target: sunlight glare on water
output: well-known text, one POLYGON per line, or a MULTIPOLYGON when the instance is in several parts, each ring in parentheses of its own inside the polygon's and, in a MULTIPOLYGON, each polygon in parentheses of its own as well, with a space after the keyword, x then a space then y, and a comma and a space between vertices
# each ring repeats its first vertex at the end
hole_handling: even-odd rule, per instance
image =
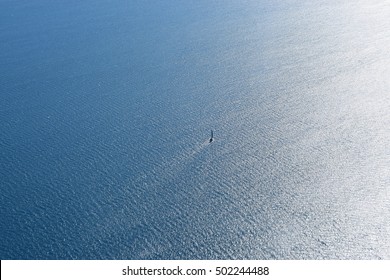
POLYGON ((141 1, 109 0, 72 2, 20 0, 0 2, 0 161, 0 259, 390 259, 390 80, 390 4, 385 0, 333 1, 141 1), (209 143, 211 128, 214 132, 214 141, 209 143))

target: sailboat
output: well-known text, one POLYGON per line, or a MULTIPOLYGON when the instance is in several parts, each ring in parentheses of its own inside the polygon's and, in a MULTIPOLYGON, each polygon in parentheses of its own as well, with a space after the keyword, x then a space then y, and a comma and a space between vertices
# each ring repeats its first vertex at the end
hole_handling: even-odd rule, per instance
POLYGON ((214 141, 213 134, 213 130, 211 130, 211 136, 209 140, 209 144, 210 143, 214 141))

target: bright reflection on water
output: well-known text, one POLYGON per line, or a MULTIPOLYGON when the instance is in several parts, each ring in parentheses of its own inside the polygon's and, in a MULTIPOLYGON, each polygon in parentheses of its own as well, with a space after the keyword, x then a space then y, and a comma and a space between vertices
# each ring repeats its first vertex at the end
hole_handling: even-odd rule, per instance
POLYGON ((152 2, 115 0, 69 2, 38 0, 0 3, 0 120, 0 259, 79 259, 390 259, 390 47, 390 4, 386 1, 170 1, 152 2), (214 130, 215 142, 208 144, 210 129, 214 130))

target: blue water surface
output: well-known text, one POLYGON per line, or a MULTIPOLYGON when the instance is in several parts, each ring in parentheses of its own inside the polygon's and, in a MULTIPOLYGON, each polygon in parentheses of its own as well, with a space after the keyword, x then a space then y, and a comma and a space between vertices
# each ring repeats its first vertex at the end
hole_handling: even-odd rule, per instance
POLYGON ((87 0, 83 1, 35 0, 0 0, 0 259, 390 259, 390 102, 390 5, 386 0, 298 1, 189 1, 87 0), (210 129, 214 130, 215 142, 208 144, 210 129))

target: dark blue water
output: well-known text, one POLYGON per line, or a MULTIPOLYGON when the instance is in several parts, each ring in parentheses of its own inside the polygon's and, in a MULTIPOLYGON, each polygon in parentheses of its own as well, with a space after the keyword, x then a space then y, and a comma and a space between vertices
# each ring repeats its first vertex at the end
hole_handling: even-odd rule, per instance
POLYGON ((94 0, 78 1, 36 0, 0 1, 0 259, 390 259, 390 6, 385 0, 365 1, 161 1, 94 0), (214 129, 215 141, 208 145, 210 129, 214 129))

